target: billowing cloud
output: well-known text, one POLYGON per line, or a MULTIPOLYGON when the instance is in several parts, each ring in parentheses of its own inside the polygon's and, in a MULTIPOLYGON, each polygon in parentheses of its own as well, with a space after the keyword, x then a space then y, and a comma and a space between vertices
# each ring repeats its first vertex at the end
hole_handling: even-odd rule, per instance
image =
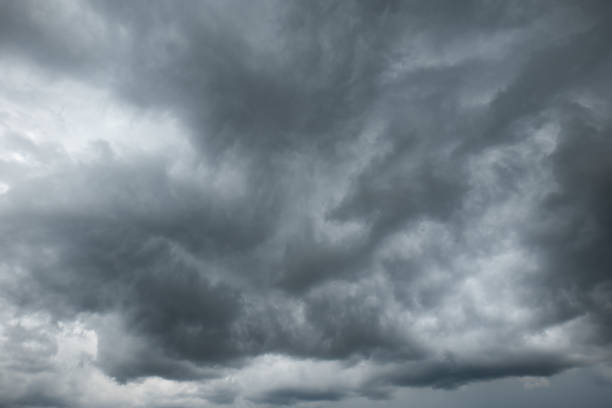
POLYGON ((410 1, 262 2, 6 1, 0 5, 0 270, 0 407, 153 406, 165 407, 298 405, 319 402, 323 406, 363 400, 389 401, 409 388, 454 389, 468 384, 519 377, 528 384, 551 384, 545 379, 575 368, 609 371, 612 332, 612 218, 612 186, 610 6, 606 1, 564 2, 410 1))

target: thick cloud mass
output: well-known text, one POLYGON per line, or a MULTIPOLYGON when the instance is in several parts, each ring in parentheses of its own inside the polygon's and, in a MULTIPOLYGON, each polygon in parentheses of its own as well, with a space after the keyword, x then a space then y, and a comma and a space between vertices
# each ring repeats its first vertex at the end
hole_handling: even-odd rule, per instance
POLYGON ((348 399, 390 400, 406 387, 453 389, 470 383, 518 377, 536 385, 560 372, 581 367, 610 373, 612 337, 612 9, 608 1, 116 1, 7 1, 0 6, 0 407, 155 406, 171 407, 339 404, 348 399))

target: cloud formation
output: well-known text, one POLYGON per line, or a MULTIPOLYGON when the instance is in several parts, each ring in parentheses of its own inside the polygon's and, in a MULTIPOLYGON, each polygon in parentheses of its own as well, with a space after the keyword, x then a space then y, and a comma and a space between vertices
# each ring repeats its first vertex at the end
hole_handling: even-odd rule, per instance
POLYGON ((512 377, 548 377, 576 367, 610 367, 612 334, 612 193, 611 8, 607 1, 562 2, 234 1, 179 2, 123 1, 6 1, 0 4, 0 205, 0 407, 147 406, 184 407, 236 405, 261 406, 339 403, 348 399, 384 400, 405 387, 455 388, 470 383, 512 377))

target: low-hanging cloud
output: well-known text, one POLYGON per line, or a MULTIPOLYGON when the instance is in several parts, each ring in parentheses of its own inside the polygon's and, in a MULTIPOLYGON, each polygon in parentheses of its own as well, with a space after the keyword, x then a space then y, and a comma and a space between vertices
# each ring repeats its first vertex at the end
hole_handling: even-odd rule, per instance
POLYGON ((317 401, 330 404, 349 398, 386 399, 401 387, 455 388, 470 383, 508 377, 548 377, 575 367, 609 364, 612 335, 612 251, 612 186, 610 6, 606 1, 564 2, 409 1, 289 2, 167 2, 63 2, 6 1, 0 5, 0 54, 3 58, 0 105, 0 258, 1 351, 0 406, 141 406, 188 406, 237 404, 292 405, 317 401))

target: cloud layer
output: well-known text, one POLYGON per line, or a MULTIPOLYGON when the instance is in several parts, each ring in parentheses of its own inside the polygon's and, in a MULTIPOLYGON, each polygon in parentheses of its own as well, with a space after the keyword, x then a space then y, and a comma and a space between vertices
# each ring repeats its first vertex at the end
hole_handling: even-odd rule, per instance
POLYGON ((360 398, 382 400, 405 387, 455 388, 465 384, 509 377, 548 377, 575 367, 610 367, 612 334, 612 155, 611 8, 607 1, 276 2, 111 1, 69 2, 4 1, 0 6, 0 277, 0 406, 125 406, 292 405, 360 398))

